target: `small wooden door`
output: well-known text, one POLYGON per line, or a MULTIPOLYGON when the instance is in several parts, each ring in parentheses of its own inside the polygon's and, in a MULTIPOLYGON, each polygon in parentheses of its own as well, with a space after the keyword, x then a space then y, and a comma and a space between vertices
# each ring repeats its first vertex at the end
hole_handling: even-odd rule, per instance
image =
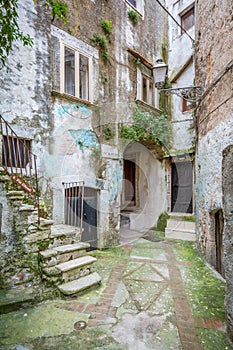
POLYGON ((125 202, 129 202, 129 205, 133 206, 136 205, 136 193, 135 189, 136 179, 136 166, 134 161, 125 159, 127 160, 124 160, 124 196, 125 202))
POLYGON ((224 278, 225 272, 224 274, 223 261, 222 263, 223 257, 223 215, 222 210, 218 210, 215 214, 215 231, 216 251, 216 269, 224 278))
POLYGON ((178 162, 172 163, 172 177, 171 200, 171 211, 179 213, 193 213, 193 175, 192 164, 191 160, 186 162, 178 162))

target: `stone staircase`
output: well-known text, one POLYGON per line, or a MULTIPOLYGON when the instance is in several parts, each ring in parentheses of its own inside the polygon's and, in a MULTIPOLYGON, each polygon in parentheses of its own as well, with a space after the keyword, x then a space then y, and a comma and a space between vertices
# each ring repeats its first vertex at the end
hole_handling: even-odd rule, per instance
POLYGON ((42 278, 50 284, 55 285, 59 290, 59 291, 65 295, 73 295, 93 286, 100 284, 101 278, 96 272, 92 272, 92 265, 97 259, 87 254, 87 251, 90 247, 89 243, 81 242, 77 242, 77 235, 75 232, 76 228, 66 225, 56 225, 52 227, 51 236, 54 240, 52 245, 47 249, 40 252, 40 262, 42 273, 42 278))
POLYGON ((167 220, 167 226, 165 230, 165 237, 168 238, 178 239, 192 241, 196 241, 195 224, 195 222, 187 221, 177 218, 172 218, 167 220))

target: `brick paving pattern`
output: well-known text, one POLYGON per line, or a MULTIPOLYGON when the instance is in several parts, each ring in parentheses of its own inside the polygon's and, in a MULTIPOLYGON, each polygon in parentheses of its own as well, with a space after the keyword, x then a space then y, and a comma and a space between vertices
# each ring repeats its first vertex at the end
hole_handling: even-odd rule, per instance
MULTIPOLYGON (((113 299, 121 282, 126 282, 126 280, 132 272, 125 274, 126 267, 129 261, 139 263, 141 263, 140 268, 145 265, 156 271, 163 279, 159 281, 161 288, 155 293, 152 298, 142 306, 134 297, 130 290, 125 283, 126 288, 134 304, 139 312, 148 310, 149 308, 169 285, 171 289, 176 321, 180 340, 183 350, 200 350, 204 349, 198 335, 198 328, 212 329, 221 330, 224 326, 221 320, 215 318, 207 319, 194 317, 185 292, 179 265, 189 265, 189 262, 185 262, 177 261, 172 248, 172 244, 165 243, 161 243, 160 247, 165 251, 166 260, 157 260, 145 257, 132 257, 123 261, 114 267, 107 282, 106 286, 99 299, 96 303, 89 303, 74 302, 70 304, 70 310, 81 312, 89 315, 88 326, 92 327, 110 323, 116 323, 116 319, 117 307, 112 306, 113 299), (169 274, 168 278, 159 273, 151 264, 156 262, 158 264, 162 264, 167 266, 169 274)), ((137 278, 135 281, 156 283, 144 276, 144 278, 137 278)), ((129 251, 132 246, 128 246, 129 251)), ((136 268, 133 273, 138 269, 136 268)))

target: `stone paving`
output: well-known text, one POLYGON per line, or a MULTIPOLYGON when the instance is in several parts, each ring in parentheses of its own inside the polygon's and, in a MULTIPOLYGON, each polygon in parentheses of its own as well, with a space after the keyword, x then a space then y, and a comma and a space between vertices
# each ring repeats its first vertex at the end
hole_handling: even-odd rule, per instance
POLYGON ((109 252, 92 252, 97 258, 96 268, 102 279, 102 284, 100 288, 68 300, 61 300, 49 301, 28 310, 13 312, 1 316, 0 323, 0 349, 13 350, 27 350, 36 349, 40 350, 61 349, 93 349, 166 350, 170 349, 209 350, 220 350, 232 348, 228 342, 225 331, 223 303, 224 297, 224 281, 216 277, 209 267, 205 266, 191 243, 181 243, 163 240, 158 242, 153 242, 140 238, 133 242, 109 252), (200 301, 200 296, 195 296, 195 291, 199 286, 199 273, 205 276, 204 289, 208 289, 208 297, 204 296, 200 301), (20 330, 15 323, 15 336, 12 332, 13 321, 20 323, 20 330), (190 277, 191 270, 197 273, 195 282, 190 277), (74 330, 74 325, 84 325, 78 330, 74 330), (38 313, 38 324, 35 320, 35 313, 38 313), (209 286, 213 288, 211 297, 209 286))

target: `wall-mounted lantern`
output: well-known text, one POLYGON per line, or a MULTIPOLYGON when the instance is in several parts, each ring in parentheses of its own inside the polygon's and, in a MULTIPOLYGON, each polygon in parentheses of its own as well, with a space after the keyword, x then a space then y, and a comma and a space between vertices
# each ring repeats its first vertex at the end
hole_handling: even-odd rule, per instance
POLYGON ((165 92, 166 97, 170 94, 174 94, 188 101, 193 104, 195 104, 201 99, 202 93, 202 88, 199 86, 194 86, 178 88, 173 88, 163 89, 167 73, 168 68, 168 64, 164 63, 162 59, 158 59, 152 69, 153 73, 153 75, 154 83, 157 89, 161 92, 161 91, 165 92))

